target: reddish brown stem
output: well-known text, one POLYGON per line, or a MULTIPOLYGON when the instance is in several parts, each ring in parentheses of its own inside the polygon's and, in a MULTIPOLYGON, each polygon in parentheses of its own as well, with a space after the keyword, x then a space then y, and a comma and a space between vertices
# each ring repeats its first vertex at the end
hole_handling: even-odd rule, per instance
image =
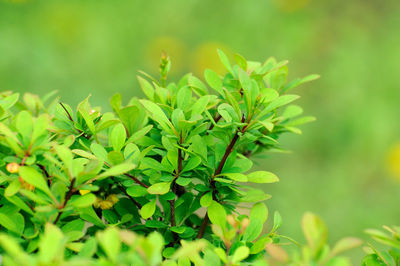
MULTIPOLYGON (((176 185, 176 180, 179 176, 182 170, 182 161, 183 163, 182 151, 179 147, 178 149, 178 168, 174 179, 171 185, 172 189, 172 191, 175 195, 176 191, 176 189, 177 183, 176 185)), ((171 226, 176 226, 175 213, 175 198, 169 201, 171 210, 170 220, 171 222, 171 226)), ((182 140, 182 138, 181 137, 180 140, 180 144, 182 140)))
MULTIPOLYGON (((213 200, 217 200, 216 195, 216 191, 214 177, 220 174, 221 174, 222 171, 227 159, 232 152, 234 147, 236 143, 239 138, 239 132, 244 133, 245 129, 246 130, 247 126, 245 126, 240 130, 236 131, 236 132, 230 143, 229 143, 221 160, 214 174, 211 179, 210 183, 212 190, 212 192, 213 200)), ((206 214, 200 227, 199 231, 197 235, 197 238, 202 238, 205 232, 205 230, 209 222, 209 219, 207 214, 206 214)), ((245 122, 245 117, 243 116, 241 120, 243 124, 244 120, 245 122)))
MULTIPOLYGON (((223 117, 219 115, 217 115, 214 120, 216 124, 217 122, 218 124, 218 121, 223 117)), ((209 130, 212 130, 214 128, 215 124, 213 123, 212 122, 209 128, 209 130)))
POLYGON ((146 188, 150 187, 138 179, 134 176, 130 174, 126 173, 124 175, 130 178, 136 182, 138 184, 146 188))
MULTIPOLYGON (((74 192, 75 177, 71 181, 68 192, 67 193, 65 197, 64 202, 61 208, 62 209, 64 209, 66 206, 68 202, 72 196, 74 192)), ((53 223, 54 224, 56 224, 60 218, 63 212, 63 210, 61 210, 58 214, 56 218, 53 223)))

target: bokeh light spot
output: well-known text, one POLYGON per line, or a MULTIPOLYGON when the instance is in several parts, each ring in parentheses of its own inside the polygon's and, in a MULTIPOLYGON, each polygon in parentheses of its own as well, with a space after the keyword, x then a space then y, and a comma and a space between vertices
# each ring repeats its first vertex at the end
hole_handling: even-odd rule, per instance
POLYGON ((147 61, 151 70, 158 70, 160 62, 160 59, 162 52, 165 52, 170 58, 172 62, 171 69, 171 74, 177 74, 183 71, 184 67, 184 63, 186 56, 186 45, 180 40, 173 37, 164 36, 151 40, 147 48, 146 54, 148 59, 147 61))
POLYGON ((387 160, 387 166, 390 173, 399 181, 400 181, 400 142, 399 142, 392 146, 388 153, 387 160))
POLYGON ((230 49, 226 45, 216 42, 205 42, 196 48, 193 52, 193 61, 192 59, 193 64, 192 68, 194 72, 194 74, 202 77, 204 70, 207 68, 213 69, 215 71, 220 74, 227 72, 223 65, 220 61, 218 56, 217 49, 222 49, 225 53, 230 54, 230 49))

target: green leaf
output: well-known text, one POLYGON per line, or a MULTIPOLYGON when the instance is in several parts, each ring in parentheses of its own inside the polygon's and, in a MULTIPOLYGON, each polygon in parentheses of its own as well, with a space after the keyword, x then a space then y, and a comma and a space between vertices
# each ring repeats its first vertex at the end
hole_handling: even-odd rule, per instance
POLYGON ((90 115, 90 111, 91 109, 89 104, 89 100, 90 96, 88 96, 85 100, 78 104, 78 111, 81 115, 85 121, 89 129, 94 136, 96 133, 96 131, 94 123, 92 118, 90 115))
POLYGON ((257 183, 274 183, 279 181, 278 177, 274 174, 270 172, 264 171, 256 171, 247 175, 248 182, 257 183))
POLYGON ((110 142, 114 150, 119 152, 121 150, 125 143, 126 137, 126 135, 127 137, 125 128, 121 123, 114 126, 110 134, 110 142))
POLYGON ((210 98, 210 96, 208 95, 204 96, 203 96, 196 100, 196 102, 192 105, 191 110, 191 118, 195 117, 197 115, 202 115, 202 114, 206 108, 209 102, 210 98))
POLYGON ((93 142, 90 147, 90 149, 95 156, 104 161, 106 161, 108 156, 107 157, 108 153, 107 152, 103 146, 97 143, 93 142))
POLYGON ((336 255, 343 252, 357 247, 361 245, 362 245, 363 241, 357 238, 353 237, 345 237, 347 238, 340 239, 335 245, 331 252, 332 255, 336 255))
POLYGON ((267 200, 267 199, 271 198, 271 196, 267 194, 265 194, 262 190, 258 189, 250 189, 252 190, 247 191, 245 197, 244 195, 241 199, 241 202, 255 202, 267 200))
POLYGON ((140 100, 140 101, 145 108, 150 114, 152 119, 158 122, 163 129, 167 131, 175 130, 172 124, 165 114, 163 110, 156 104, 150 101, 146 100, 140 100))
POLYGON ((250 220, 250 223, 246 229, 244 234, 243 236, 243 240, 248 241, 252 241, 256 239, 261 233, 263 228, 263 223, 258 219, 252 219, 254 220, 250 220))
POLYGON ((219 77, 217 73, 210 69, 206 69, 204 72, 204 77, 207 82, 211 88, 212 88, 220 94, 223 95, 222 84, 221 78, 219 77))
POLYGON ((192 91, 190 87, 188 86, 184 86, 178 91, 177 96, 177 107, 182 110, 184 111, 190 106, 192 97, 192 91))
POLYGON ((194 76, 190 76, 188 82, 189 86, 191 86, 198 95, 203 96, 208 94, 208 90, 206 86, 201 80, 194 76))
POLYGON ((151 201, 142 206, 141 211, 140 209, 140 214, 143 219, 147 219, 151 217, 154 213, 156 208, 156 201, 155 199, 151 201))
POLYGON ((144 196, 148 194, 148 192, 146 188, 139 185, 135 185, 128 187, 127 191, 126 191, 130 196, 135 197, 140 197, 144 196))
POLYGON ((272 232, 275 232, 279 227, 280 229, 280 227, 282 223, 282 218, 279 212, 277 211, 275 211, 274 214, 274 221, 273 225, 272 232))
POLYGON ((4 195, 4 196, 9 197, 10 197, 17 193, 20 188, 21 184, 21 183, 18 179, 14 179, 5 190, 4 195))
POLYGON ((82 248, 79 253, 79 257, 80 256, 88 258, 91 258, 95 253, 97 249, 97 243, 94 237, 90 237, 84 244, 82 248))
POLYGON ((78 210, 81 218, 82 219, 91 223, 101 228, 104 228, 105 226, 103 222, 97 215, 92 206, 87 208, 80 209, 78 210))
POLYGON ((45 192, 49 195, 51 195, 51 193, 48 186, 47 187, 47 183, 42 175, 32 167, 23 166, 19 168, 19 173, 22 179, 26 182, 45 192))
POLYGON ((18 114, 16 117, 16 127, 19 133, 25 138, 30 138, 31 134, 32 134, 33 126, 32 116, 29 112, 24 110, 19 113, 18 114))
POLYGON ((213 203, 212 192, 209 192, 207 193, 201 197, 200 201, 200 205, 203 207, 208 207, 213 203))
POLYGON ((265 89, 261 89, 261 94, 263 98, 263 102, 266 103, 268 103, 278 98, 279 97, 279 93, 275 90, 271 88, 263 88, 265 89))
POLYGON ((213 201, 209 207, 207 209, 207 213, 209 218, 212 223, 218 225, 223 229, 225 229, 226 225, 226 212, 223 206, 217 202, 215 201, 213 201))
POLYGON ((45 232, 39 244, 39 257, 41 262, 48 265, 56 258, 60 256, 60 254, 64 254, 64 246, 66 242, 62 233, 60 229, 56 226, 48 222, 45 227, 45 232))
POLYGON ((96 238, 98 239, 100 245, 106 254, 108 258, 109 258, 116 263, 117 257, 121 249, 121 243, 118 229, 114 227, 108 227, 108 228, 101 232, 101 231, 96 234, 96 238))
POLYGON ((153 125, 149 125, 145 127, 132 134, 127 141, 127 143, 134 143, 139 140, 149 132, 153 127, 153 125))
POLYGON ((233 255, 232 259, 232 263, 237 263, 242 261, 248 257, 250 253, 250 251, 248 247, 246 246, 240 246, 240 247, 236 249, 233 255))
POLYGON ((110 100, 110 104, 113 110, 117 113, 118 113, 121 107, 121 105, 122 97, 120 93, 117 93, 113 95, 110 100))
POLYGON ((233 120, 233 121, 238 122, 240 121, 240 119, 238 115, 232 106, 228 104, 224 103, 220 105, 219 105, 217 109, 218 109, 218 113, 223 117, 225 121, 230 122, 233 120))
POLYGON ((189 178, 180 177, 176 179, 176 183, 181 186, 186 186, 191 183, 191 179, 189 178))
POLYGON ((246 60, 242 55, 238 54, 234 54, 234 58, 236 62, 239 66, 240 67, 245 71, 247 71, 247 62, 246 60))
POLYGON ((67 169, 71 176, 72 173, 73 155, 70 149, 63 145, 55 145, 54 148, 55 149, 58 156, 60 158, 64 165, 65 169, 67 169))
POLYGON ((131 163, 123 163, 118 165, 117 165, 110 168, 105 171, 99 175, 97 177, 98 180, 100 180, 110 176, 116 176, 121 175, 130 171, 136 167, 136 165, 131 163))
POLYGON ((0 210, 0 224, 8 230, 15 233, 21 236, 24 229, 24 218, 20 213, 15 211, 15 209, 13 212, 7 211, 7 207, 2 207, 0 210))
POLYGON ((90 206, 96 201, 96 197, 94 194, 90 193, 89 193, 82 196, 78 196, 70 202, 71 205, 77 208, 85 208, 90 206))
MULTIPOLYGON (((3 233, 3 234, 0 235, 0 246, 5 250, 1 253, 6 253, 10 256, 14 258, 16 262, 10 265, 28 265, 32 263, 31 258, 28 254, 24 252, 24 251, 16 240, 16 239, 9 235, 3 233)), ((6 264, 5 260, 6 260, 5 256, 7 254, 3 254, 2 263, 6 264)))
POLYGON ((259 202, 259 203, 254 204, 250 212, 250 221, 256 219, 260 220, 262 224, 266 222, 268 217, 268 210, 266 206, 263 202, 259 202))
POLYGON ((151 100, 154 100, 154 96, 155 92, 154 87, 146 80, 139 76, 137 76, 138 80, 142 90, 147 97, 151 100))
MULTIPOLYGON (((266 108, 267 111, 271 111, 279 107, 283 106, 292 102, 298 99, 300 97, 297 95, 283 95, 271 102, 266 108)), ((265 110, 264 111, 265 113, 265 110)))
POLYGON ((301 115, 303 113, 303 109, 299 106, 295 105, 289 105, 285 110, 282 115, 283 118, 286 119, 295 117, 301 115))
POLYGON ((168 193, 170 189, 171 183, 172 182, 160 182, 162 183, 157 183, 150 186, 147 190, 150 194, 157 194, 162 195, 168 193))
POLYGON ((284 125, 290 127, 291 127, 300 125, 312 122, 316 120, 316 118, 312 116, 306 116, 299 118, 295 120, 289 122, 284 125))
POLYGON ((250 254, 257 254, 263 251, 268 243, 272 243, 272 239, 269 236, 265 236, 260 238, 252 245, 250 249, 250 254))
POLYGON ((320 78, 320 75, 314 74, 312 74, 303 78, 298 78, 288 83, 282 90, 282 92, 285 92, 294 88, 307 82, 309 82, 320 78))
POLYGON ((224 52, 222 50, 218 49, 217 51, 220 59, 222 63, 225 67, 230 73, 233 73, 233 71, 228 58, 224 52))
POLYGON ((201 162, 201 158, 196 156, 194 157, 192 157, 187 163, 184 167, 182 171, 182 173, 185 172, 187 172, 191 170, 196 168, 201 162))
POLYGON ((224 173, 220 175, 217 176, 225 176, 232 180, 240 182, 247 182, 248 180, 247 176, 243 174, 239 173, 224 173))
POLYGON ((308 212, 303 215, 302 222, 302 229, 308 244, 311 248, 313 250, 316 252, 325 244, 327 237, 327 230, 324 223, 323 222, 320 218, 313 214, 309 212, 308 212))

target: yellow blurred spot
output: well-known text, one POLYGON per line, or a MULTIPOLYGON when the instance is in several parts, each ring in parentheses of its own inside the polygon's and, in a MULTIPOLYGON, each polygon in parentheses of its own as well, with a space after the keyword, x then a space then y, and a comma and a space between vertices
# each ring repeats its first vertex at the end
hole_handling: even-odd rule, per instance
POLYGON ((14 162, 12 163, 8 163, 6 166, 7 171, 10 173, 17 173, 19 170, 20 165, 14 162))
POLYGON ((79 190, 79 192, 82 196, 83 195, 87 194, 91 192, 90 190, 79 190))
POLYGON ((112 202, 114 204, 118 202, 119 200, 116 194, 109 194, 111 195, 107 196, 106 200, 112 202))
POLYGON ((194 69, 194 74, 200 77, 203 77, 204 70, 208 68, 212 69, 218 73, 223 74, 227 72, 220 60, 218 56, 217 49, 221 49, 223 51, 228 54, 230 53, 230 49, 223 44, 216 42, 206 42, 197 47, 193 53, 193 64, 192 69, 194 69))
POLYGON ((113 207, 114 203, 110 201, 106 200, 104 200, 100 202, 100 208, 103 210, 111 209, 113 207))
POLYGON ((274 0, 273 2, 278 9, 285 12, 294 12, 302 9, 306 7, 310 2, 310 0, 274 0))
POLYGON ((396 144, 389 150, 387 158, 387 165, 388 169, 393 176, 397 179, 400 180, 400 142, 396 144))
POLYGON ((149 44, 146 51, 147 58, 151 68, 158 71, 160 62, 160 57, 164 51, 171 59, 171 70, 170 70, 172 74, 181 72, 184 67, 184 63, 186 59, 186 48, 183 42, 176 38, 172 37, 168 37, 160 37, 152 40, 149 44))

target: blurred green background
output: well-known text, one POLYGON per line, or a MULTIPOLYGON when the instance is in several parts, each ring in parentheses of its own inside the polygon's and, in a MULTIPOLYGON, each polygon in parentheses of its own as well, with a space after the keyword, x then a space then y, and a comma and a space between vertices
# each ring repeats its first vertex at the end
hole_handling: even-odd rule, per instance
POLYGON ((400 223, 400 80, 400 5, 398 0, 375 1, 371 0, 254 0, 244 1, 206 0, 134 1, 128 0, 98 1, 76 1, 0 0, 0 89, 43 94, 57 89, 64 101, 74 105, 91 93, 93 104, 104 106, 115 92, 121 92, 125 98, 142 95, 136 79, 138 69, 157 75, 160 52, 164 49, 173 59, 172 79, 187 72, 193 72, 200 76, 206 67, 221 69, 216 53, 217 46, 228 52, 237 52, 249 59, 261 61, 272 55, 290 61, 290 77, 294 78, 312 73, 321 74, 322 78, 296 91, 302 96, 300 104, 304 106, 305 112, 316 116, 318 121, 303 127, 303 136, 288 136, 282 141, 294 154, 274 154, 262 161, 262 167, 277 173, 282 182, 265 187, 274 197, 267 203, 271 211, 278 209, 284 218, 283 233, 301 240, 300 219, 302 214, 309 210, 319 214, 328 224, 332 241, 347 235, 363 236, 363 228, 400 223))

